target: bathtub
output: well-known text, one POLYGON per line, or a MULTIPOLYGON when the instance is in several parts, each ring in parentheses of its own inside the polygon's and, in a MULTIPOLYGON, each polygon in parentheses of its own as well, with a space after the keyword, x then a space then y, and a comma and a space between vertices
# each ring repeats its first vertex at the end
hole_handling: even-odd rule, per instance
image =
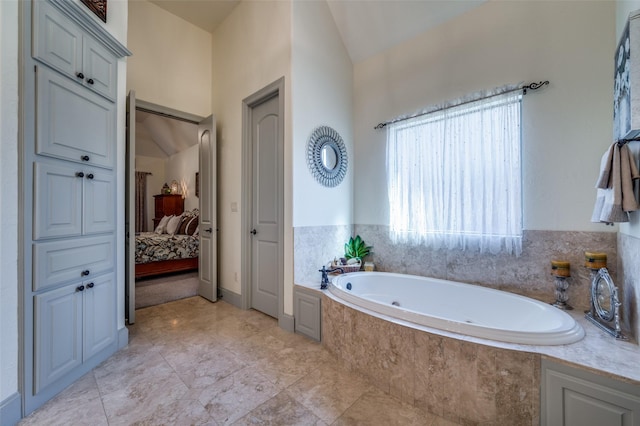
POLYGON ((333 295, 350 303, 377 313, 424 326, 475 337, 512 343, 535 345, 558 345, 574 343, 584 338, 584 330, 569 314, 548 304, 522 296, 502 291, 452 281, 401 274, 378 272, 357 272, 340 275, 332 279, 329 289, 333 295))

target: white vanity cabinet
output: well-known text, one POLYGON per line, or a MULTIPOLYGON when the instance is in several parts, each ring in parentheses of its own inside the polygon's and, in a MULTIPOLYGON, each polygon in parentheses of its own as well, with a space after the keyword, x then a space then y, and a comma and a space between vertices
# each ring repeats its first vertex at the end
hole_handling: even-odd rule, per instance
POLYGON ((64 162, 47 163, 35 162, 34 167, 34 221, 33 240, 39 240, 48 238, 77 236, 115 231, 115 183, 112 172, 90 167, 64 162))
POLYGON ((34 297, 35 369, 35 392, 37 393, 79 366, 94 355, 115 342, 116 336, 116 298, 114 274, 110 273, 91 280, 80 281, 55 290, 45 292, 34 297))
POLYGON ((640 426, 640 387, 587 371, 543 359, 542 363, 541 392, 541 426, 640 426))
POLYGON ((34 18, 33 39, 33 57, 38 60, 50 66, 80 84, 113 101, 116 97, 117 58, 90 36, 85 34, 81 28, 52 5, 44 1, 35 1, 33 14, 34 18))

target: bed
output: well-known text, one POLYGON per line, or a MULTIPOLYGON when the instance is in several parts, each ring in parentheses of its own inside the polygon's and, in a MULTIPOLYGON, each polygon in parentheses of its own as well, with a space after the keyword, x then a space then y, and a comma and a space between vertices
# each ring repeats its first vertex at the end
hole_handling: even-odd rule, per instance
POLYGON ((159 225, 154 232, 147 232, 137 233, 135 237, 135 279, 167 273, 193 270, 198 268, 199 240, 197 229, 198 216, 192 211, 179 216, 179 223, 177 227, 172 227, 167 231, 167 220, 163 226, 159 225))

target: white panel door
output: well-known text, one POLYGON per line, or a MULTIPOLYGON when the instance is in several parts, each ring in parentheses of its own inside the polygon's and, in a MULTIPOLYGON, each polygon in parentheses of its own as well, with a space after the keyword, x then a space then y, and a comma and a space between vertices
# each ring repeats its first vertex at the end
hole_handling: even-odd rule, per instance
POLYGON ((279 266, 282 261, 280 253, 282 253, 282 225, 280 221, 283 196, 282 192, 283 184, 280 178, 282 153, 280 144, 279 111, 279 100, 276 96, 254 107, 252 113, 252 126, 253 192, 252 267, 251 306, 256 309, 278 319, 278 307, 280 280, 279 266))
POLYGON ((83 340, 83 359, 86 360, 110 345, 115 341, 117 325, 116 320, 116 290, 114 276, 112 273, 84 282, 83 340))
POLYGON ((199 295, 211 301, 216 301, 217 297, 217 227, 216 204, 216 145, 215 120, 212 115, 200 122, 198 131, 199 143, 199 177, 200 181, 199 202, 200 215, 199 220, 199 233, 200 237, 199 254, 199 295))
POLYGON ((71 285, 59 289, 50 291, 34 297, 34 306, 35 374, 35 394, 41 390, 75 368, 82 364, 82 294, 77 285, 71 285))
POLYGON ((33 233, 36 240, 46 238, 66 236, 79 236, 82 231, 82 192, 84 175, 80 166, 76 165, 59 163, 54 165, 50 164, 34 163, 34 214, 33 233))
POLYGON ((107 171, 93 170, 88 169, 84 173, 84 186, 83 197, 84 201, 83 224, 83 233, 86 234, 111 232, 115 230, 115 211, 113 207, 115 204, 115 185, 113 173, 107 171))
POLYGON ((37 67, 36 151, 40 154, 110 168, 114 166, 115 152, 115 104, 45 67, 37 67))

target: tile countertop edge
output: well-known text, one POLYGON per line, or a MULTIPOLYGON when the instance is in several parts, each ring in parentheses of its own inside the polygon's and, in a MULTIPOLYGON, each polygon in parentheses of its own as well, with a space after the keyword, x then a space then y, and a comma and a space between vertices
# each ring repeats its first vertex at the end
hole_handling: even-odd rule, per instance
POLYGON ((584 369, 613 379, 640 386, 640 346, 635 342, 618 340, 607 334, 585 319, 583 314, 572 311, 566 312, 571 316, 585 329, 585 338, 575 343, 567 345, 544 346, 517 344, 478 338, 419 325, 380 314, 352 304, 337 297, 328 291, 319 289, 319 283, 297 283, 293 286, 300 286, 303 290, 311 290, 341 303, 351 308, 359 310, 376 317, 415 329, 442 336, 492 347, 539 354, 543 357, 563 364, 584 369))

